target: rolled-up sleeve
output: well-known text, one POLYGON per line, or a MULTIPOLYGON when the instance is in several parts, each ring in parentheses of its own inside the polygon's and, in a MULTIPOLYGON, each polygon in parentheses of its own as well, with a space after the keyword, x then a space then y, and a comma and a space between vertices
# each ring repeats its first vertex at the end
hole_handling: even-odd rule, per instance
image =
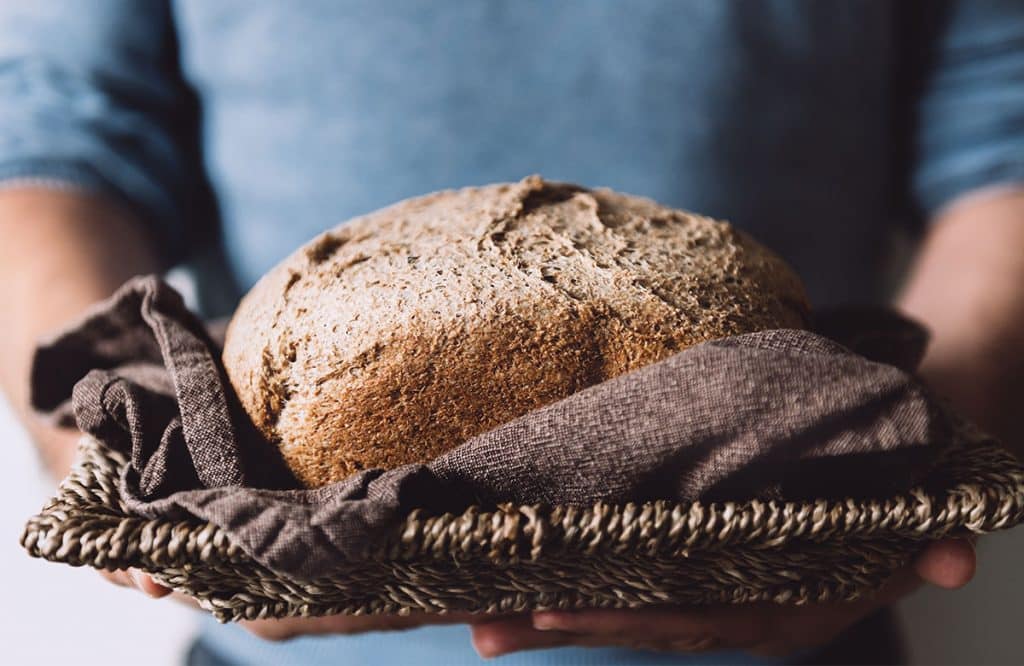
POLYGON ((32 2, 0 2, 0 187, 21 181, 98 191, 117 197, 135 209, 146 224, 153 226, 169 256, 178 253, 183 236, 180 224, 190 168, 181 135, 182 84, 178 75, 174 35, 168 7, 158 0, 36 0, 32 2))
MULTIPOLYGON (((961 195, 986 187, 1024 184, 1024 3, 1020 0, 961 0, 949 2, 929 55, 930 62, 919 102, 913 187, 917 202, 926 214, 932 214, 961 195)), ((936 11, 944 5, 923 3, 929 10, 936 11)))

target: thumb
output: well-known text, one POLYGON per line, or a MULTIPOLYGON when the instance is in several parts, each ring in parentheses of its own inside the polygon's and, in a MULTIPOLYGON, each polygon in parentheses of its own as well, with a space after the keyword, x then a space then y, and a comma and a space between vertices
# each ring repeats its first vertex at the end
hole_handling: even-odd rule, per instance
POLYGON ((976 554, 973 544, 965 539, 946 539, 931 544, 919 555, 914 564, 913 569, 923 581, 945 589, 957 589, 967 584, 974 576, 977 564, 976 554))

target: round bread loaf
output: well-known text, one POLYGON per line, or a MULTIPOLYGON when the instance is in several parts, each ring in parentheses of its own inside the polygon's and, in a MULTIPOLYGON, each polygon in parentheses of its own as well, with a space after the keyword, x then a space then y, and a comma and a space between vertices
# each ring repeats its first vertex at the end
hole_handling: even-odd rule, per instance
POLYGON ((353 220, 315 238, 267 274, 243 300, 229 326, 223 358, 230 379, 246 412, 266 438, 275 443, 300 481, 310 487, 326 485, 366 468, 393 468, 407 463, 428 461, 472 437, 531 410, 709 339, 772 328, 804 327, 808 308, 800 281, 779 258, 727 224, 615 192, 546 181, 533 175, 517 183, 441 192, 409 200, 353 220))

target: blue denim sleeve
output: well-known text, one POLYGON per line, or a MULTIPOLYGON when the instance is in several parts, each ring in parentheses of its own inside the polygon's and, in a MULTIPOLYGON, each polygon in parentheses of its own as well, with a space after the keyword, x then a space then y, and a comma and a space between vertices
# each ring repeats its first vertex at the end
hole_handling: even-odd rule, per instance
MULTIPOLYGON (((931 56, 933 60, 920 101, 915 169, 913 175, 914 195, 926 213, 932 213, 961 194, 983 187, 1024 183, 1024 3, 1020 0, 961 0, 950 2, 931 56)), ((934 10, 937 5, 925 5, 934 10)))
POLYGON ((162 0, 102 0, 83 4, 77 0, 35 0, 31 2, 0 2, 0 151, 0 184, 21 181, 96 191, 115 196, 135 209, 146 223, 152 225, 171 259, 178 253, 183 236, 180 224, 188 164, 177 133, 182 89, 175 76, 177 59, 169 9, 162 0))

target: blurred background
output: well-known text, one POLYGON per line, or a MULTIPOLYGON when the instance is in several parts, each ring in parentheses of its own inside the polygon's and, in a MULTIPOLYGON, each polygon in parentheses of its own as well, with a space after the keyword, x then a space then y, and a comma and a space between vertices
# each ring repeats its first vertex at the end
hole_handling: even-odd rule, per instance
POLYGON ((75 664, 79 666, 145 664, 156 666, 181 665, 194 620, 193 611, 175 604, 150 600, 137 592, 112 585, 90 570, 62 566, 29 557, 18 543, 25 519, 37 512, 50 496, 56 484, 42 469, 32 444, 10 411, 7 402, 0 400, 0 441, 4 442, 5 460, 0 469, 0 484, 4 489, 4 500, 0 505, 0 529, 3 535, 0 547, 0 562, 7 601, 0 611, 0 623, 7 638, 0 662, 14 666, 27 665, 75 664), (133 618, 130 631, 118 630, 118 618, 133 618))
MULTIPOLYGON (((0 469, 0 487, 5 488, 5 501, 0 504, 0 523, 4 537, 0 551, 0 568, 4 573, 7 602, 2 606, 0 624, 8 637, 0 664, 42 664, 175 666, 180 663, 197 613, 171 602, 146 599, 140 593, 111 586, 92 572, 29 558, 16 542, 26 518, 38 511, 56 485, 44 474, 27 437, 4 403, 0 403, 0 438, 8 455, 0 469), (116 618, 133 617, 131 632, 115 632, 116 618)), ((1024 664, 1024 652, 1021 647, 1019 599, 1024 598, 1024 577, 1019 554, 1024 551, 1024 528, 987 537, 980 545, 979 574, 970 585, 956 593, 925 589, 901 605, 901 615, 910 641, 912 664, 1024 664)))

